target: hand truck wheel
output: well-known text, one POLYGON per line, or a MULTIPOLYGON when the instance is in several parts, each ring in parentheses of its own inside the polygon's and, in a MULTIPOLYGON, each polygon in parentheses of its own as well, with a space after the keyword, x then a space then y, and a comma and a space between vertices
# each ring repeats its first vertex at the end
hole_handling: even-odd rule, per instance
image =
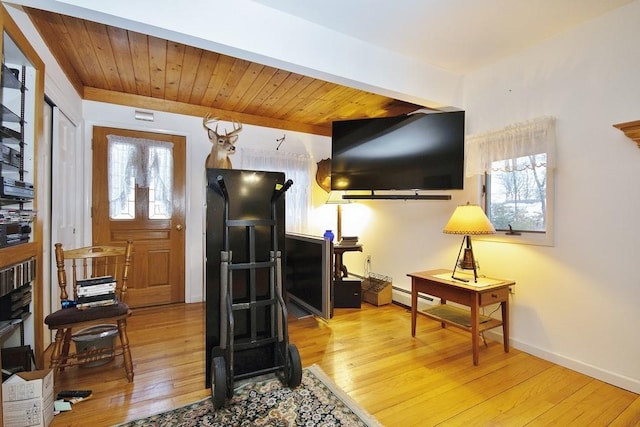
POLYGON ((218 409, 225 405, 227 394, 227 371, 224 357, 220 356, 216 356, 212 358, 211 373, 211 393, 214 409, 218 409))
POLYGON ((300 385, 302 377, 302 372, 301 359, 297 347, 293 344, 289 344, 288 349, 288 362, 289 367, 288 372, 285 373, 285 377, 287 385, 291 388, 294 388, 300 385))

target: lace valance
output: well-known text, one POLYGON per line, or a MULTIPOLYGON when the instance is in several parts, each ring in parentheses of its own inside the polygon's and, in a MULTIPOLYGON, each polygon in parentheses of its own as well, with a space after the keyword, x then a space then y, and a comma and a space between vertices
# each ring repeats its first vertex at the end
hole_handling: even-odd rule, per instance
POLYGON ((501 129, 482 134, 467 136, 465 143, 465 156, 466 160, 465 175, 469 177, 486 173, 490 174, 494 170, 500 170, 491 166, 494 162, 528 156, 535 156, 536 161, 544 160, 542 166, 546 166, 549 170, 555 168, 555 118, 546 116, 524 122, 516 123, 501 129), (536 156, 539 154, 546 154, 546 156, 536 156))

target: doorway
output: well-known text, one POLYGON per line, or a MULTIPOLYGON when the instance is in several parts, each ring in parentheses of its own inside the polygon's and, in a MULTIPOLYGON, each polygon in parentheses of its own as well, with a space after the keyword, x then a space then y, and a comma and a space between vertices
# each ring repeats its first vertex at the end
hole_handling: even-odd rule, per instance
POLYGON ((132 273, 129 279, 126 302, 132 307, 140 307, 185 302, 185 166, 186 138, 181 136, 94 126, 93 137, 92 228, 94 245, 124 244, 128 239, 133 240, 134 249, 132 273))

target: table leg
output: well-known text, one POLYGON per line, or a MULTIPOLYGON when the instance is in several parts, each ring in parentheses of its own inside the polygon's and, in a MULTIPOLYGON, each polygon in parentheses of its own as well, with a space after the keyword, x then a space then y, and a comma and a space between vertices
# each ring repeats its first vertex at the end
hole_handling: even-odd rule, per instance
POLYGON ((479 362, 479 304, 478 295, 476 294, 474 302, 471 307, 471 328, 472 342, 473 362, 474 366, 477 366, 479 362))
POLYGON ((417 298, 418 294, 415 282, 416 278, 412 278, 411 301, 411 333, 412 337, 415 337, 416 324, 417 310, 417 298))
POLYGON ((503 339, 504 351, 508 353, 510 348, 509 339, 509 304, 508 300, 501 302, 502 327, 503 331, 503 339))
MULTIPOLYGON (((446 299, 442 298, 440 300, 441 305, 442 304, 446 304, 446 299)), ((441 322, 441 328, 446 328, 446 324, 445 322, 441 322)))

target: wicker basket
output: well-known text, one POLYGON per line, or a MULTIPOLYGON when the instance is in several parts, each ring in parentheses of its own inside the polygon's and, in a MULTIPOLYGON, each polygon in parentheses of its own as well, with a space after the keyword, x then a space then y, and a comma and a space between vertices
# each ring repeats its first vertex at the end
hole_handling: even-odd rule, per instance
POLYGON ((362 282, 362 300, 371 304, 378 306, 388 304, 392 302, 392 277, 371 273, 362 282))

